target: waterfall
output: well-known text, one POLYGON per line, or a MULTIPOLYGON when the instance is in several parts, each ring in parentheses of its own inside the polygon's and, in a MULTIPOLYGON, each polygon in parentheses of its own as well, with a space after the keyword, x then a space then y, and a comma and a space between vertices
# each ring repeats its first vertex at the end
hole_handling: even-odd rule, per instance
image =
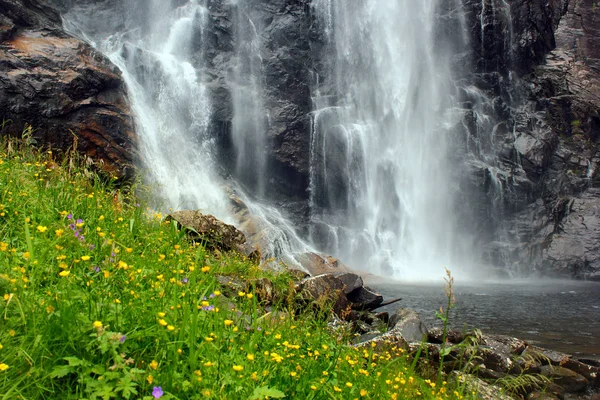
POLYGON ((458 269, 465 264, 470 249, 456 236, 458 221, 453 219, 455 194, 449 154, 452 139, 450 129, 457 121, 453 100, 455 93, 447 50, 436 43, 437 1, 402 1, 372 0, 357 2, 318 0, 312 4, 325 33, 325 53, 330 55, 314 91, 314 120, 312 136, 311 203, 311 240, 322 245, 325 251, 338 255, 353 265, 377 273, 410 279, 438 278, 444 267, 458 269))
POLYGON ((194 0, 174 9, 162 0, 152 0, 148 6, 150 19, 154 22, 151 30, 143 35, 141 30, 113 34, 100 43, 100 48, 121 70, 129 92, 138 130, 140 154, 144 168, 143 173, 166 206, 177 209, 190 208, 205 210, 226 221, 231 221, 227 208, 227 199, 215 174, 214 143, 207 132, 211 107, 202 73, 193 66, 192 57, 202 57, 203 44, 202 40, 207 18, 205 6, 194 0))
MULTIPOLYGON (((306 159, 308 186, 290 196, 272 192, 278 187, 275 179, 292 175, 273 173, 278 164, 272 149, 283 119, 294 118, 298 110, 286 99, 274 97, 292 78, 280 81, 277 90, 269 80, 288 64, 273 64, 271 49, 288 40, 281 32, 272 37, 274 19, 285 18, 285 5, 264 4, 253 0, 210 1, 206 0, 148 0, 141 5, 134 0, 119 0, 124 15, 104 32, 82 8, 64 17, 67 28, 94 43, 123 71, 137 125, 142 169, 165 207, 198 209, 249 230, 261 240, 263 255, 281 257, 294 264, 295 256, 316 249, 334 256, 356 269, 403 279, 438 279, 448 267, 457 275, 469 275, 479 261, 476 233, 480 215, 489 216, 503 207, 509 179, 497 165, 496 137, 500 127, 487 92, 476 85, 468 75, 478 60, 470 59, 470 26, 461 0, 366 0, 354 3, 343 0, 315 0, 304 10, 314 23, 306 43, 312 54, 302 63, 312 80, 305 104, 312 102, 310 133, 293 127, 294 135, 310 135, 305 154, 292 153, 293 157, 306 159), (298 216, 286 215, 285 200, 306 201, 298 216), (244 222, 230 200, 232 191, 243 204, 244 222), (474 191, 480 190, 490 206, 484 211, 474 191), (487 182, 484 188, 473 189, 473 175, 487 182)), ((497 15, 508 21, 511 12, 506 0, 482 0, 481 30, 490 29, 497 15)), ((481 55, 489 47, 481 37, 481 55)), ((294 146, 305 138, 295 137, 294 146)))

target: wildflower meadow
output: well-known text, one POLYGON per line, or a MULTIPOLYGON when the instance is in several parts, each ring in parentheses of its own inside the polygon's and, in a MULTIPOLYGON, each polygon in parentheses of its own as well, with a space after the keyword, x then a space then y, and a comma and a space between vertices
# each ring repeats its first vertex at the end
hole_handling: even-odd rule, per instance
POLYGON ((346 399, 464 398, 460 384, 437 377, 437 370, 428 377, 404 350, 393 345, 381 347, 351 345, 350 337, 328 328, 326 310, 320 316, 294 307, 293 277, 285 272, 277 274, 263 270, 255 263, 238 254, 221 253, 189 240, 174 222, 166 222, 163 215, 146 206, 135 186, 117 187, 113 179, 92 172, 74 155, 58 158, 52 151, 35 149, 20 140, 4 139, 0 145, 0 399, 346 399), (266 307, 251 284, 258 279, 270 279, 279 294, 279 301, 266 307), (222 276, 234 276, 249 283, 247 290, 233 291, 219 283, 222 276))

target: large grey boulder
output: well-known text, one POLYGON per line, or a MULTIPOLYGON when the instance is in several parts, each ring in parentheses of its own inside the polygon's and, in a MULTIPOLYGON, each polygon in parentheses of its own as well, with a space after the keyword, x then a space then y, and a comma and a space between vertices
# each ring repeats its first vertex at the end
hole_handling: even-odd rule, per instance
POLYGON ((128 177, 133 173, 135 134, 124 82, 118 69, 88 44, 62 31, 60 16, 50 3, 40 0, 0 0, 0 120, 5 122, 2 134, 20 136, 28 124, 32 129, 27 133, 35 143, 61 150, 72 148, 90 157, 113 175, 128 177))

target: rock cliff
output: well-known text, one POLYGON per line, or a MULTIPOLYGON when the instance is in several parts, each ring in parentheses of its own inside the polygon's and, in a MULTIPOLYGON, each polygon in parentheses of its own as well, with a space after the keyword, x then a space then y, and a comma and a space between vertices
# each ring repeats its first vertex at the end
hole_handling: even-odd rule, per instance
MULTIPOLYGON (((488 260, 513 274, 590 278, 600 278, 599 162, 600 116, 600 8, 594 0, 446 0, 439 2, 439 37, 453 48, 461 122, 456 126, 455 162, 461 166, 455 175, 459 194, 456 211, 488 260), (462 43, 449 42, 448 37, 466 36, 462 43)), ((40 0, 0 0, 0 105, 3 119, 13 121, 7 129, 20 133, 24 122, 32 124, 41 140, 63 148, 72 144, 71 131, 79 136, 79 148, 121 170, 132 160, 133 133, 123 86, 118 71, 88 45, 60 31, 59 12, 76 21, 78 15, 101 15, 102 24, 88 18, 86 35, 92 40, 102 40, 110 30, 144 29, 144 12, 128 13, 130 0, 60 0, 51 7, 40 0)), ((247 2, 245 6, 217 0, 207 0, 208 26, 198 34, 197 66, 202 66, 212 102, 210 135, 217 141, 223 174, 237 178, 249 187, 256 183, 238 174, 234 133, 236 68, 240 68, 239 38, 249 32, 238 32, 240 15, 250 21, 258 40, 256 55, 250 52, 241 64, 257 65, 263 86, 260 101, 265 113, 256 121, 265 133, 264 197, 286 210, 302 233, 308 223, 312 88, 323 61, 323 33, 312 13, 311 0, 268 0, 247 2)), ((172 0, 173 8, 185 2, 172 0)))
POLYGON ((134 132, 125 90, 119 71, 103 56, 86 43, 64 32, 59 13, 45 2, 32 0, 0 0, 0 120, 4 122, 3 134, 21 135, 27 123, 32 129, 32 138, 41 144, 48 145, 55 149, 64 150, 73 147, 100 163, 106 171, 119 176, 128 176, 132 173, 134 132))

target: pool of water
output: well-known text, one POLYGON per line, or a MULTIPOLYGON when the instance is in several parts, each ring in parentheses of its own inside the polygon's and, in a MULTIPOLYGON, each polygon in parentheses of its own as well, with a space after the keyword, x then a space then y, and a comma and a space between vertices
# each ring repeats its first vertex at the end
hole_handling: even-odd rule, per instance
MULTIPOLYGON (((455 284, 454 289, 456 302, 451 314, 451 326, 455 329, 479 328, 485 333, 497 333, 522 338, 535 345, 568 353, 580 358, 585 357, 600 360, 600 283, 594 282, 566 281, 539 281, 528 281, 489 282, 474 284, 455 284)), ((419 313, 429 326, 442 326, 435 318, 435 311, 446 302, 443 284, 419 284, 367 282, 369 286, 379 291, 387 300, 401 296, 402 301, 379 310, 391 312, 400 307, 411 308, 419 313)))

